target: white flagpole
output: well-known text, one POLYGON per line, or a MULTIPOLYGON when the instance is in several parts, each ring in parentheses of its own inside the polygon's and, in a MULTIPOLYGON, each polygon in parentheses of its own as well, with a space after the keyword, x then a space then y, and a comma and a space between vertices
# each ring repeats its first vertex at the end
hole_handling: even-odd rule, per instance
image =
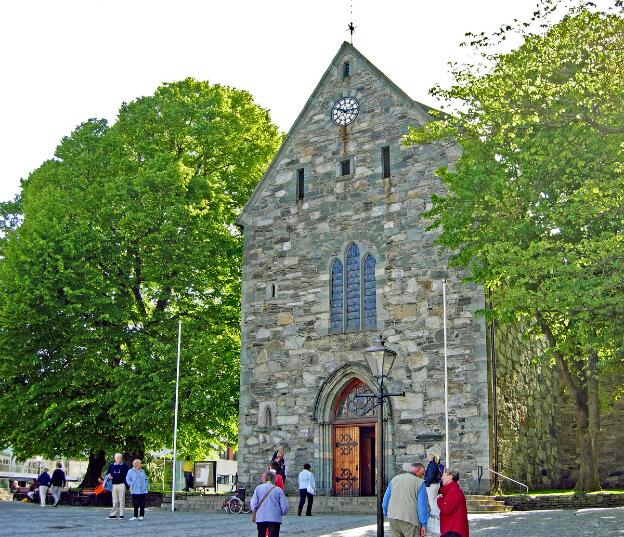
POLYGON ((448 367, 447 344, 447 324, 446 301, 446 281, 444 278, 443 282, 443 322, 444 344, 444 379, 445 401, 445 432, 446 464, 446 468, 450 468, 449 449, 449 427, 448 420, 449 422, 448 405, 448 367))
POLYGON ((174 428, 173 451, 172 487, 172 497, 171 510, 175 511, 175 497, 176 475, 177 436, 178 406, 179 379, 180 361, 181 337, 181 320, 179 320, 178 331, 177 357, 176 372, 175 400, 174 415, 174 428))

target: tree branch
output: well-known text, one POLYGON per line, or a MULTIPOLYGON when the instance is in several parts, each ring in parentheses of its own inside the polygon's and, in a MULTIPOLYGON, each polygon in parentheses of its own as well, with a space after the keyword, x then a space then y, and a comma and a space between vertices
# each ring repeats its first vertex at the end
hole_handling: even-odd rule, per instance
POLYGON ((557 342, 548 324, 544 319, 541 312, 537 311, 535 316, 543 334, 552 350, 560 369, 565 383, 571 392, 577 404, 582 403, 585 399, 583 392, 578 388, 574 380, 563 355, 557 348, 557 342))

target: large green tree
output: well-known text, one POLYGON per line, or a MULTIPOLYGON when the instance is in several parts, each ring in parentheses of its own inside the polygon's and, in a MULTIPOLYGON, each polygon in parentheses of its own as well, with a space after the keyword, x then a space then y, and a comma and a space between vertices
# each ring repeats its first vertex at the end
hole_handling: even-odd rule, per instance
POLYGON ((188 451, 204 451, 213 443, 235 441, 238 401, 239 306, 242 239, 234 220, 282 141, 266 110, 256 105, 248 92, 189 79, 159 87, 154 95, 122 105, 117 121, 110 127, 105 120, 88 120, 61 142, 54 156, 23 181, 21 199, 3 207, 2 257, 0 267, 0 444, 12 445, 17 455, 90 455, 89 482, 101 468, 106 451, 121 450, 132 456, 171 445, 172 437, 177 321, 183 321, 179 419, 181 446, 188 451))
POLYGON ((548 344, 547 358, 556 365, 575 406, 580 464, 577 490, 599 490, 598 451, 601 397, 608 398, 609 382, 600 383, 614 367, 621 367, 624 300, 624 21, 618 6, 602 12, 585 3, 573 5, 561 19, 559 1, 543 1, 531 22, 503 26, 495 36, 472 36, 472 44, 483 55, 476 65, 454 65, 455 84, 446 89, 434 88, 433 93, 447 101, 454 111, 409 134, 407 143, 460 143, 464 152, 454 168, 439 171, 448 188, 448 196, 436 197, 427 217, 432 218, 431 228, 442 227, 439 243, 453 251, 452 263, 470 269, 472 279, 493 292, 493 315, 501 322, 520 323, 548 344), (514 35, 515 28, 520 28, 521 44, 509 52, 495 52, 502 39, 514 35))

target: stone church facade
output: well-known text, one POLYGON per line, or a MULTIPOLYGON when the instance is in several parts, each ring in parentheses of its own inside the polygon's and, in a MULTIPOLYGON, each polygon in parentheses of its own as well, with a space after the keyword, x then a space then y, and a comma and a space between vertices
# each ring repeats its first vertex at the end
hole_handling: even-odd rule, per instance
MULTIPOLYGON (((374 495, 376 410, 355 395, 369 392, 374 383, 362 352, 381 331, 397 356, 390 380, 390 391, 404 391, 406 396, 392 398, 385 408, 385 463, 387 481, 407 463, 424 460, 427 449, 434 447, 444 454, 444 367, 442 281, 446 278, 448 327, 450 462, 462 475, 462 487, 471 491, 490 489, 488 468, 494 465, 491 375, 486 324, 475 312, 485 307, 483 288, 462 283, 462 274, 447 268, 447 256, 433 244, 438 232, 428 230, 423 214, 431 205, 431 195, 446 193, 435 171, 456 161, 460 148, 447 145, 403 146, 402 141, 409 128, 431 120, 429 108, 412 100, 354 47, 344 42, 318 84, 238 220, 244 234, 238 481, 254 486, 276 447, 283 442, 290 475, 295 476, 305 463, 311 463, 320 493, 348 496, 374 495)), ((522 441, 540 438, 549 443, 558 426, 556 414, 538 397, 534 407, 523 407, 532 429, 522 441)), ((549 484, 555 484, 554 469, 559 454, 547 445, 533 461, 536 484, 547 483, 538 468, 550 465, 549 484)), ((499 431, 507 442, 508 459, 514 464, 515 436, 499 431)), ((510 422, 517 422, 515 411, 503 408, 510 422)), ((538 372, 522 370, 527 384, 538 372)), ((515 373, 510 362, 510 380, 515 373)))

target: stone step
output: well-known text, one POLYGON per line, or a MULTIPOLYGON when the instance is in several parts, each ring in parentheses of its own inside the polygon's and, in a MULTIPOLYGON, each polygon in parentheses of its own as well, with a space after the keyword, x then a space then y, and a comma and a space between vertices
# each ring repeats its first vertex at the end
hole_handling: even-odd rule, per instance
MULTIPOLYGON (((343 497, 317 496, 314 501, 314 511, 319 514, 372 514, 376 512, 376 497, 343 497)), ((228 497, 224 495, 209 495, 205 496, 197 495, 176 495, 176 510, 185 511, 220 511, 223 501, 228 497)), ((468 512, 472 514, 506 512, 512 509, 501 501, 497 501, 492 497, 467 495, 467 504, 468 512)), ((296 512, 299 500, 299 496, 287 496, 291 512, 296 512)), ((163 501, 163 508, 170 508, 171 497, 166 495, 163 501)))

